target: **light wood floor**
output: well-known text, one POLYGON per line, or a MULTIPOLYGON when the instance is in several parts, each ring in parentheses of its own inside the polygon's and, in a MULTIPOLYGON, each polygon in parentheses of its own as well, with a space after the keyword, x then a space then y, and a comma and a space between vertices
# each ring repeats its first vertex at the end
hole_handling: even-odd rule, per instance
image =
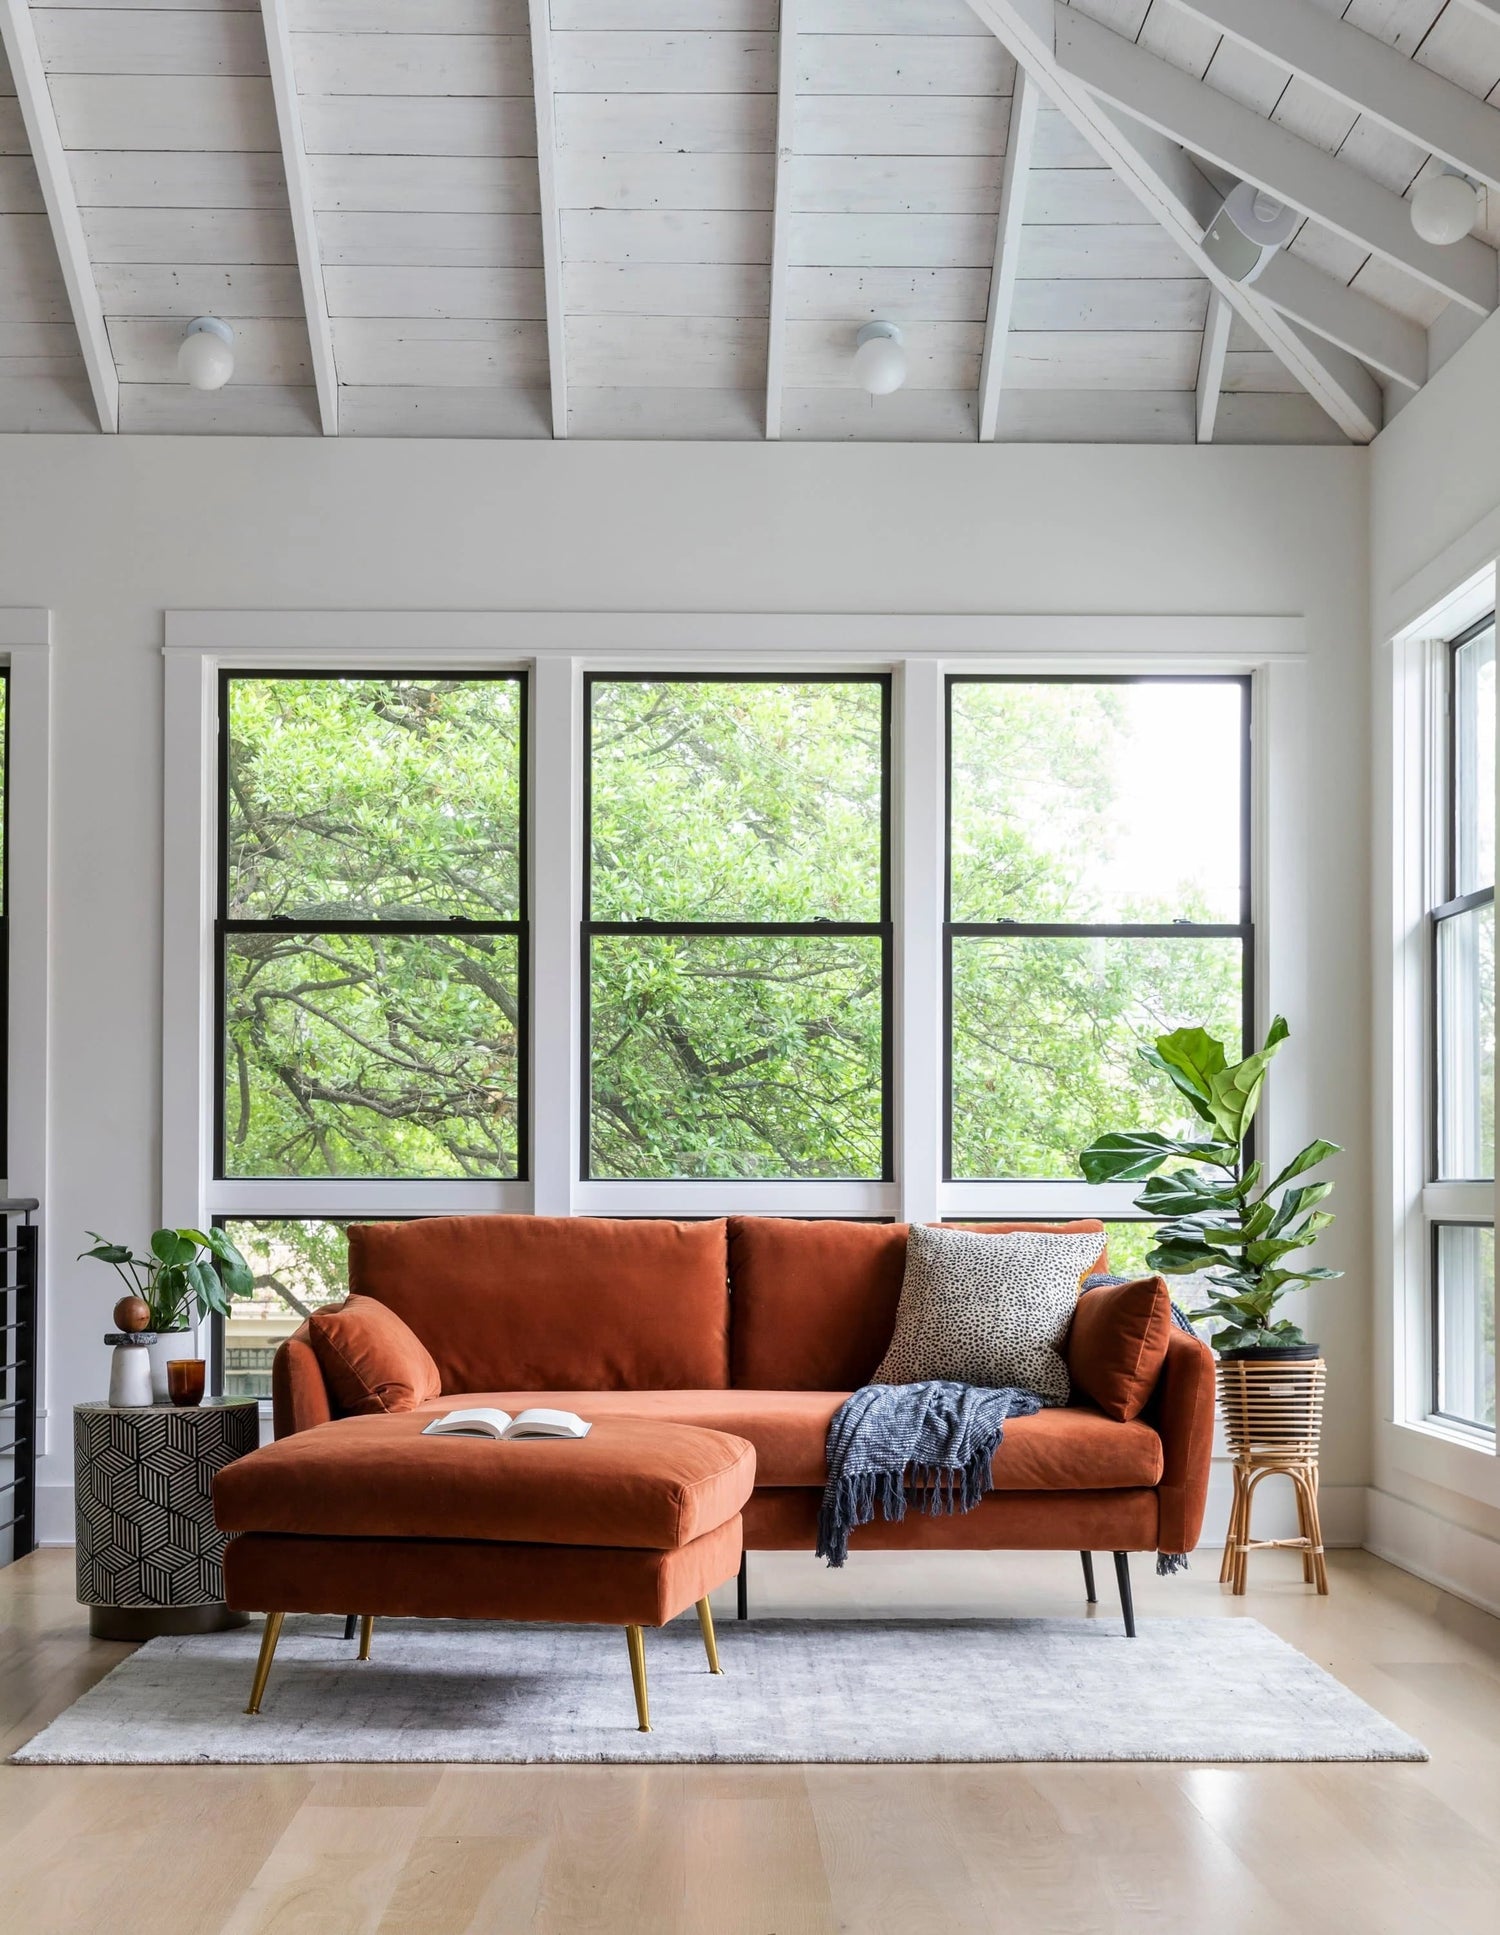
MULTIPOLYGON (((342 1767, 120 1769, 0 1768, 0 1928, 109 1935, 317 1935, 545 1931, 713 1935, 970 1935, 1136 1931, 1393 1931, 1457 1935, 1500 1930, 1500 1623, 1361 1552, 1331 1555, 1332 1597, 1311 1598, 1284 1554, 1258 1556, 1247 1600, 1222 1596, 1208 1552, 1186 1579, 1137 1581, 1140 1616, 1203 1613, 1257 1616, 1425 1742, 1428 1766, 1113 1766, 510 1768, 342 1767)), ((752 1558, 755 1603, 768 1612, 1079 1613, 1077 1560, 1057 1555, 879 1556, 830 1576, 801 1555, 752 1558)), ((11 1752, 128 1650, 90 1639, 72 1591, 71 1554, 52 1550, 0 1571, 0 1754, 11 1752)), ((1100 1566, 1101 1616, 1114 1617, 1108 1558, 1100 1566)))

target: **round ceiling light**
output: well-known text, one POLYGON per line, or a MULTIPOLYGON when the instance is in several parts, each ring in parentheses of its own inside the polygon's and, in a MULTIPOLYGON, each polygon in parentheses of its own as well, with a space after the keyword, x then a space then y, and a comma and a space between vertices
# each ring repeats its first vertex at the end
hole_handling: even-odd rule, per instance
POLYGON ((907 359, 903 348, 901 331, 893 324, 882 321, 872 321, 861 328, 857 336, 854 363, 855 375, 861 386, 872 396, 892 394, 904 384, 907 373, 907 359))
POLYGON ((177 364, 180 376, 194 388, 203 391, 213 391, 222 388, 233 374, 235 363, 233 347, 234 333, 229 325, 215 318, 200 316, 189 323, 178 351, 177 364))
POLYGON ((1479 211, 1478 192, 1464 175, 1453 173, 1431 173, 1418 183, 1411 196, 1410 211, 1413 228, 1420 238, 1431 244, 1450 245, 1462 240, 1471 232, 1479 211))

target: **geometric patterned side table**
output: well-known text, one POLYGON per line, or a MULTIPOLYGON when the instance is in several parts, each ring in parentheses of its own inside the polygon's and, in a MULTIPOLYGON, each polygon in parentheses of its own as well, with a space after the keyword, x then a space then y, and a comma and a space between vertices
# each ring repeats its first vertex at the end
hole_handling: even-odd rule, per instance
POLYGON ((259 1404, 253 1399, 207 1399, 199 1407, 76 1405, 74 1411, 77 1598, 90 1608, 90 1633, 99 1638, 139 1640, 161 1635, 218 1630, 248 1623, 248 1615, 229 1611, 223 1601, 222 1557, 226 1541, 214 1524, 211 1497, 213 1474, 259 1445, 259 1404))

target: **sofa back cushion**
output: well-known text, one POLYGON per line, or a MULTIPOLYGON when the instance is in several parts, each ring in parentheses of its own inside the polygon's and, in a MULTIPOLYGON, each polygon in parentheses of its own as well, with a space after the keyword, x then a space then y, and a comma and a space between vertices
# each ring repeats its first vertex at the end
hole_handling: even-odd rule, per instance
POLYGON ((440 1395, 440 1376, 433 1358, 421 1340, 390 1307, 368 1296, 351 1295, 344 1303, 315 1310, 307 1324, 308 1333, 335 1414, 362 1415, 405 1412, 440 1395))
POLYGON ((545 1390, 723 1388, 728 1384, 728 1304, 725 1224, 495 1214, 350 1227, 350 1290, 377 1299, 399 1315, 433 1354, 444 1394, 513 1389, 545 1390))
MULTIPOLYGON (((892 1340, 904 1273, 909 1225, 738 1216, 728 1219, 731 1329, 730 1377, 736 1387, 795 1390, 853 1390, 869 1380, 892 1340)), ((1104 1254, 1103 1225, 1093 1219, 1060 1224, 1012 1223, 967 1224, 963 1227, 993 1233, 1030 1229, 1058 1233, 1099 1232, 1101 1268, 1104 1254)))
POLYGON ((1076 1391, 1091 1399, 1110 1418, 1127 1422, 1141 1415, 1158 1381, 1173 1329, 1170 1295, 1163 1277, 1153 1276, 1089 1289, 1078 1299, 1065 1349, 1068 1372, 1076 1391))

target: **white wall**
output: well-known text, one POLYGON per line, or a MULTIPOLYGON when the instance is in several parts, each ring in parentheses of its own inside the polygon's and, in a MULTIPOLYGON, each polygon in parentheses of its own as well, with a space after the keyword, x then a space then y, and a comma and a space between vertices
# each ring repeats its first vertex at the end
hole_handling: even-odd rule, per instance
MULTIPOLYGON (((1368 1466, 1369 1214, 1366 453, 1355 450, 352 443, 0 437, 0 603, 54 609, 53 972, 46 1487, 70 1481, 69 1406, 103 1386, 109 1286, 73 1257, 88 1226, 140 1239, 158 1215, 161 768, 162 609, 175 606, 1067 613, 1306 614, 1309 657, 1311 927, 1304 1013, 1292 1007, 1293 1053, 1305 1059, 1316 1129, 1347 1147, 1338 1170, 1341 1219, 1325 1250, 1349 1275, 1320 1296, 1311 1317, 1330 1357, 1332 1388, 1324 1470, 1332 1533, 1357 1538, 1368 1466)), ((42 1522, 48 1536, 68 1535, 66 1491, 53 1489, 42 1522)))
MULTIPOLYGON (((1371 446, 1370 500, 1371 612, 1376 775, 1389 742, 1390 639, 1500 555, 1500 316, 1482 326, 1371 446)), ((1381 1257, 1374 1312, 1373 1483, 1369 1540, 1376 1550, 1500 1612, 1500 1510, 1477 1495, 1464 1476, 1476 1454, 1454 1459, 1445 1447, 1426 1445, 1392 1423, 1392 1290, 1387 1259, 1381 1257)), ((1378 1004, 1391 929, 1385 885, 1377 880, 1375 898, 1375 990, 1378 1004)), ((1379 1056, 1390 1032, 1377 1006, 1375 1052, 1379 1056)))

